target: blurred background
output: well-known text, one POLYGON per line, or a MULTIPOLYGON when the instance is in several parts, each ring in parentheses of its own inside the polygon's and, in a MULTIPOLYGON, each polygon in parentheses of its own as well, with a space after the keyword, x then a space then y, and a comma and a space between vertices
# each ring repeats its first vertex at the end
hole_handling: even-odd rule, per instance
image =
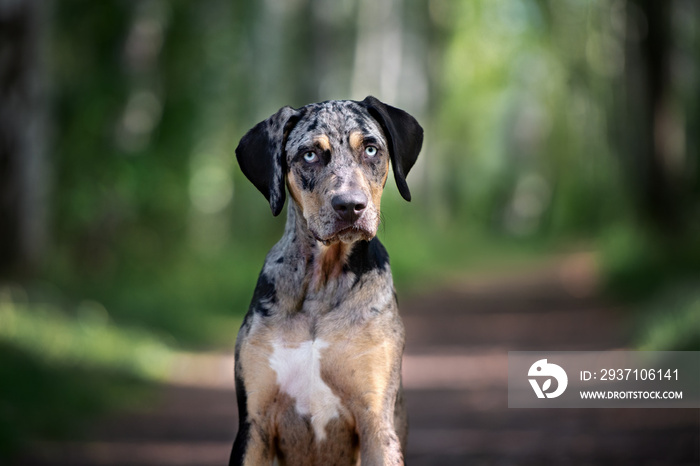
MULTIPOLYGON (((329 99, 361 99, 370 94, 415 116, 425 128, 425 145, 408 179, 414 201, 405 203, 391 181, 385 190, 380 238, 388 249, 401 304, 408 303, 409 353, 413 333, 433 324, 415 320, 450 288, 456 293, 491 276, 530 277, 556 269, 571 299, 596 299, 601 328, 613 318, 621 333, 609 345, 637 349, 700 350, 700 4, 692 0, 238 0, 170 1, 6 0, 0 2, 0 462, 40 440, 66 439, 104 413, 153 405, 184 355, 231 351, 265 254, 282 233, 284 218, 272 218, 267 202, 240 173, 233 152, 243 133, 284 105, 298 106, 329 99)), ((504 320, 502 351, 532 348, 511 336, 517 321, 504 320)), ((581 347, 550 346, 542 349, 595 349, 596 325, 577 332, 581 347)), ((697 461, 697 440, 680 448, 697 461)), ((510 290, 496 279, 492 294, 502 295, 510 290)), ((696 411, 689 430, 700 437, 696 411)))

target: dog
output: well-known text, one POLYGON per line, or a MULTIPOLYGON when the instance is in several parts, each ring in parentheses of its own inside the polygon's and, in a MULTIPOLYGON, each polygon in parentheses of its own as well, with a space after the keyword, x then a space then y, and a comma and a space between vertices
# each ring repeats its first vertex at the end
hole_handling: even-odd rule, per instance
POLYGON ((235 350, 235 382, 239 414, 239 429, 232 448, 230 465, 259 465, 276 463, 291 465, 402 465, 406 446, 407 418, 402 396, 401 365, 406 333, 399 315, 387 252, 375 236, 380 222, 380 202, 391 164, 400 195, 410 202, 411 195, 405 178, 422 148, 423 129, 412 115, 370 96, 362 101, 340 100, 312 104, 296 109, 285 107, 250 130, 240 141, 235 153, 242 172, 268 200, 274 216, 280 214, 288 191, 290 198, 284 235, 267 255, 247 313, 238 334, 235 350))

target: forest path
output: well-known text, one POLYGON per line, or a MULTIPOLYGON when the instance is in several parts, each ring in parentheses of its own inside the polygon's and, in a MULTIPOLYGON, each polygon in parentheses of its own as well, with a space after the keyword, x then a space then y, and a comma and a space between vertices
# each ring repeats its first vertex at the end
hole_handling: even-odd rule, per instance
MULTIPOLYGON (((507 409, 507 351, 512 350, 601 350, 626 348, 630 340, 626 315, 599 298, 595 292, 595 270, 588 255, 573 255, 537 267, 493 276, 458 280, 437 291, 401 299, 400 306, 408 334, 404 364, 404 384, 410 420, 410 430, 407 463, 413 466, 488 465, 700 465, 700 409, 507 409)), ((172 383, 163 387, 159 403, 147 411, 116 414, 98 422, 82 441, 37 444, 19 465, 57 465, 210 466, 227 464, 237 418, 232 376, 233 357, 229 354, 212 353, 184 357, 172 383)))

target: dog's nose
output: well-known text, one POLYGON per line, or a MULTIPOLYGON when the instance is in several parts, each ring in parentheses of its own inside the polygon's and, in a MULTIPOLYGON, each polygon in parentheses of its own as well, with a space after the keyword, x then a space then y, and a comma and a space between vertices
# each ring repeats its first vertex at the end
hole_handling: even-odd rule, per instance
POLYGON ((331 200, 332 207, 341 219, 348 222, 354 222, 362 213, 367 206, 367 198, 365 194, 360 191, 351 191, 335 195, 331 200))

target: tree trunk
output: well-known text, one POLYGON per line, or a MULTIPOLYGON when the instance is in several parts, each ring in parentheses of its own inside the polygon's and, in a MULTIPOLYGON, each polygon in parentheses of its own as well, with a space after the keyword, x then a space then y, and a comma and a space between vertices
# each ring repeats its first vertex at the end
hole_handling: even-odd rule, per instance
POLYGON ((678 165, 678 146, 675 142, 676 137, 683 129, 672 107, 670 64, 671 34, 671 12, 674 3, 670 0, 633 0, 628 3, 628 46, 626 69, 626 138, 627 162, 634 180, 638 208, 643 219, 660 232, 673 235, 681 233, 683 228, 679 187, 674 181, 674 165, 678 165))
POLYGON ((41 19, 39 1, 11 0, 0 2, 0 277, 5 279, 20 278, 32 273, 38 265, 45 237, 45 213, 43 200, 46 184, 43 172, 45 168, 44 153, 44 110, 41 92, 40 53, 40 41, 41 19))

